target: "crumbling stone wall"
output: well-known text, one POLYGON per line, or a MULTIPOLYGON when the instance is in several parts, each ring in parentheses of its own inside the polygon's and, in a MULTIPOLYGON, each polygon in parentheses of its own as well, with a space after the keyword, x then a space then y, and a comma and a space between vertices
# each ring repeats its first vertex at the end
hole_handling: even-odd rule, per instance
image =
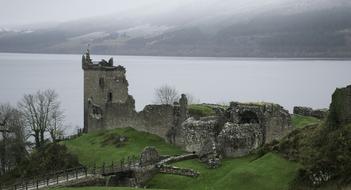
POLYGON ((295 106, 293 109, 293 113, 296 114, 304 116, 317 117, 315 118, 323 119, 327 117, 328 113, 328 109, 317 109, 315 110, 309 107, 295 106))
POLYGON ((105 129, 120 128, 131 127, 141 131, 145 131, 159 136, 172 143, 175 143, 179 128, 181 124, 187 117, 187 99, 184 94, 181 96, 180 103, 176 105, 147 105, 141 112, 137 113, 135 110, 135 101, 133 97, 128 94, 128 82, 126 78, 126 69, 122 66, 113 66, 113 59, 111 58, 108 62, 104 60, 94 63, 90 57, 89 49, 82 58, 82 67, 84 71, 84 131, 87 132, 105 129))
POLYGON ((182 138, 183 138, 181 142, 178 142, 179 145, 184 147, 185 150, 189 152, 194 152, 198 153, 202 151, 207 146, 212 146, 212 144, 215 143, 215 140, 219 130, 220 132, 218 118, 216 117, 207 117, 201 118, 198 120, 192 117, 190 117, 182 124, 181 133, 182 138))
POLYGON ((97 63, 93 63, 88 52, 82 58, 82 67, 84 71, 84 127, 86 132, 103 129, 132 127, 139 131, 143 131, 158 135, 163 138, 168 142, 181 146, 187 151, 197 153, 201 159, 208 156, 210 158, 217 157, 217 150, 222 152, 226 156, 238 156, 243 155, 263 144, 282 137, 290 128, 291 119, 290 114, 279 105, 267 103, 247 104, 232 102, 227 109, 222 107, 216 112, 216 116, 197 118, 188 118, 188 102, 186 97, 183 93, 178 103, 171 105, 148 105, 139 113, 135 111, 135 102, 132 96, 128 95, 128 82, 125 75, 126 71, 124 67, 120 66, 113 66, 113 60, 103 61, 97 63))
POLYGON ((251 151, 259 147, 263 144, 263 133, 262 129, 258 123, 242 124, 226 123, 223 129, 218 137, 218 142, 220 149, 219 151, 225 156, 230 157, 238 157, 243 156, 247 154, 251 151))
POLYGON ((330 112, 328 118, 328 125, 331 127, 336 127, 351 123, 351 85, 348 86, 344 88, 340 88, 336 89, 332 96, 332 102, 330 105, 330 112))
POLYGON ((267 103, 250 103, 244 104, 246 103, 231 102, 230 107, 228 110, 230 117, 230 122, 240 124, 247 124, 256 123, 260 125, 263 131, 263 137, 264 143, 268 143, 275 139, 279 139, 283 136, 289 131, 291 130, 291 118, 289 112, 281 106, 277 104, 267 103))
POLYGON ((287 110, 276 104, 267 103, 253 104, 245 104, 236 102, 232 102, 226 112, 218 116, 208 117, 197 119, 191 117, 184 122, 181 127, 183 140, 181 144, 184 149, 191 152, 193 151, 197 153, 202 160, 206 161, 206 157, 209 159, 214 156, 217 156, 217 152, 223 156, 235 157, 242 156, 257 148, 265 143, 271 142, 272 140, 282 138, 291 128, 291 120, 290 115, 287 110))
POLYGON ((135 127, 140 130, 146 131, 150 133, 155 134, 167 140, 168 140, 167 134, 169 130, 171 130, 174 125, 173 121, 174 119, 173 115, 174 111, 174 106, 170 105, 148 105, 139 113, 138 114, 138 118, 140 121, 140 125, 135 127))

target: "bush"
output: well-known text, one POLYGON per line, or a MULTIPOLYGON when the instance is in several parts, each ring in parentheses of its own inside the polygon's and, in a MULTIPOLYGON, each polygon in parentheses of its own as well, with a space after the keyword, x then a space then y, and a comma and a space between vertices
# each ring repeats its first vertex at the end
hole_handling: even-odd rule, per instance
POLYGON ((11 179, 22 178, 29 178, 37 176, 46 174, 48 173, 62 170, 76 167, 81 166, 76 156, 69 153, 65 145, 54 143, 50 143, 33 152, 29 157, 29 158, 24 161, 17 166, 14 171, 10 173, 7 177, 11 179))

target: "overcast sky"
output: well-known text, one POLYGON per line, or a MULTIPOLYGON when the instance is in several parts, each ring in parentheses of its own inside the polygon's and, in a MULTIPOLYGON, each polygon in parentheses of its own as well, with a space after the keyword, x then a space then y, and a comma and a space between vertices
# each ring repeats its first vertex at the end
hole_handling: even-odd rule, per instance
POLYGON ((47 22, 61 22, 89 17, 100 16, 111 14, 118 14, 119 12, 123 12, 127 10, 139 9, 141 7, 145 7, 160 4, 161 0, 0 0, 0 26, 19 25, 47 22))
POLYGON ((147 12, 167 11, 171 9, 180 9, 179 13, 182 14, 185 8, 189 12, 205 11, 206 14, 221 13, 225 10, 232 12, 236 10, 249 9, 261 9, 274 6, 279 4, 292 2, 300 10, 300 5, 309 4, 316 6, 322 4, 335 4, 335 2, 350 2, 351 0, 0 0, 0 27, 10 27, 18 25, 28 25, 44 23, 53 23, 62 22, 92 17, 110 15, 110 14, 119 15, 133 15, 147 12))

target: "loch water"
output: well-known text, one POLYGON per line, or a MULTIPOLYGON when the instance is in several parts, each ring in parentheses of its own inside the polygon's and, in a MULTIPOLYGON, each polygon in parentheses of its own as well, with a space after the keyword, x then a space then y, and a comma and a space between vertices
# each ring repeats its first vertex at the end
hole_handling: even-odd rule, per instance
MULTIPOLYGON (((191 94, 202 102, 211 103, 224 103, 232 101, 251 102, 272 102, 280 104, 291 112, 294 105, 309 106, 315 108, 327 108, 331 100, 331 95, 336 87, 343 87, 351 84, 351 60, 319 59, 274 59, 240 58, 189 57, 164 57, 142 56, 120 56, 92 55, 93 60, 114 58, 115 65, 121 64, 127 68, 127 79, 129 83, 129 93, 135 98, 137 110, 141 110, 145 105, 150 104, 154 101, 154 89, 164 84, 177 88, 180 93, 187 93, 191 94)), ((66 116, 66 124, 73 126, 82 126, 83 120, 83 71, 81 67, 81 55, 49 54, 28 54, 0 53, 0 103, 9 102, 15 106, 25 93, 32 93, 41 89, 53 89, 57 91, 66 116)))

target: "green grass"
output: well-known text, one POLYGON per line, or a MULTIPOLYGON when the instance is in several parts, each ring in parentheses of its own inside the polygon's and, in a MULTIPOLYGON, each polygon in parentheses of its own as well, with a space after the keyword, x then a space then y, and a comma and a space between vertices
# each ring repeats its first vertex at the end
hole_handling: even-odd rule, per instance
POLYGON ((308 125, 315 124, 320 124, 323 122, 319 119, 314 117, 306 116, 305 116, 294 114, 292 117, 292 125, 296 128, 300 128, 304 127, 308 125))
POLYGON ((222 166, 217 169, 207 169, 205 165, 195 160, 186 161, 175 164, 180 167, 192 168, 200 172, 200 176, 196 178, 192 178, 165 174, 159 174, 151 180, 148 184, 151 188, 174 189, 190 189, 194 190, 199 189, 199 190, 234 189, 257 190, 255 189, 268 190, 283 190, 289 188, 289 183, 293 180, 297 173, 297 171, 300 166, 296 163, 288 161, 273 153, 269 153, 258 159, 254 160, 255 156, 250 156, 234 159, 226 159, 222 161, 222 166))
POLYGON ((152 146, 156 147, 160 154, 181 154, 183 151, 179 148, 173 145, 168 144, 161 138, 155 135, 149 134, 150 133, 136 131, 135 129, 129 128, 123 128, 106 131, 102 131, 89 133, 75 139, 61 142, 66 145, 71 153, 77 156, 81 164, 92 167, 95 161, 97 165, 101 165, 104 162, 110 163, 113 161, 118 161, 123 158, 134 155, 139 156, 142 150, 147 146, 152 146), (121 146, 117 146, 111 142, 106 143, 106 140, 113 135, 125 136, 129 139, 121 146))
POLYGON ((188 108, 189 114, 192 116, 198 117, 202 117, 211 116, 216 114, 214 110, 209 106, 204 104, 191 104, 193 105, 189 105, 188 108))
MULTIPOLYGON (((199 189, 203 190, 210 189, 244 189, 250 190, 251 189, 288 189, 289 184, 295 177, 299 165, 294 162, 287 161, 276 154, 269 153, 257 159, 256 160, 254 155, 233 159, 224 159, 220 168, 216 169, 208 169, 206 165, 196 160, 190 160, 173 164, 180 167, 195 169, 200 172, 200 176, 196 178, 187 177, 163 174, 157 174, 148 184, 149 188, 160 189, 199 189)), ((98 165, 104 162, 116 161, 128 155, 139 155, 145 146, 154 146, 159 150, 161 154, 178 154, 183 153, 179 148, 169 144, 159 137, 143 132, 139 132, 130 128, 117 129, 86 134, 78 138, 63 142, 68 148, 70 152, 78 156, 79 161, 84 165, 91 166, 95 161, 98 165), (106 140, 113 135, 125 136, 129 139, 123 146, 118 147, 111 141, 108 142, 111 144, 106 144, 106 140)), ((85 187, 83 188, 64 188, 64 190, 84 189, 97 190, 113 189, 120 190, 128 190, 131 188, 85 187)))
MULTIPOLYGON (((54 189, 61 190, 136 190, 137 188, 120 187, 79 187, 77 188, 56 188, 54 189)), ((150 190, 152 190, 151 188, 150 190)))

